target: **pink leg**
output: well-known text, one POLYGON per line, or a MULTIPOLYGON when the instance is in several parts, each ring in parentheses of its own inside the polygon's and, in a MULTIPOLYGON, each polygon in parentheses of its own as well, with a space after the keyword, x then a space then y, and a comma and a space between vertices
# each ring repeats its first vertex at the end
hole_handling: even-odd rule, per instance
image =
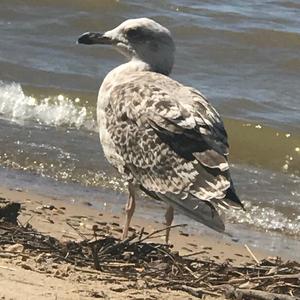
MULTIPOLYGON (((168 206, 168 207, 165 214, 166 226, 171 226, 174 216, 174 208, 172 206, 168 206)), ((170 228, 166 229, 166 242, 168 245, 169 240, 170 228)))
POLYGON ((128 188, 129 192, 129 196, 125 207, 125 211, 126 215, 125 218, 125 222, 123 230, 122 239, 124 240, 128 235, 128 231, 131 220, 134 213, 135 207, 135 191, 134 187, 132 183, 129 183, 128 188))

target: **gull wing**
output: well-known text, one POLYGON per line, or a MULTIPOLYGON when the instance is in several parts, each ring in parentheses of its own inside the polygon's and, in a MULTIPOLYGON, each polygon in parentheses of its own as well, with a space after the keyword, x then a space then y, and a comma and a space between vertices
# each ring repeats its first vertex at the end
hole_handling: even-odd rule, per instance
POLYGON ((182 85, 166 76, 151 72, 138 72, 129 77, 123 82, 115 86, 111 92, 109 104, 106 109, 107 129, 115 145, 115 150, 123 159, 127 175, 133 177, 145 192, 172 204, 199 221, 217 230, 222 231, 224 226, 214 208, 215 205, 223 207, 243 207, 234 190, 230 176, 227 158, 228 150, 227 135, 220 116, 199 91, 182 85), (198 208, 206 204, 206 210, 198 208), (210 216, 206 211, 210 211, 210 216))

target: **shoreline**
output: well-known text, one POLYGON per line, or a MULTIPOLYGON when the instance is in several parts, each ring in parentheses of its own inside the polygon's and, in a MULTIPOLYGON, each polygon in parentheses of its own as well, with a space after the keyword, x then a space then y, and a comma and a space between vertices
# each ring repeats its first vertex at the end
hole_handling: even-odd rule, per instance
MULTIPOLYGON (((21 203, 23 208, 22 213, 18 219, 22 224, 29 222, 35 228, 37 228, 44 233, 66 241, 70 239, 78 240, 81 237, 66 222, 74 219, 79 220, 80 230, 84 232, 92 229, 93 225, 102 224, 106 223, 109 226, 116 226, 115 231, 119 233, 120 238, 125 215, 123 209, 118 213, 114 213, 100 210, 96 208, 89 202, 84 200, 80 203, 73 203, 50 196, 43 196, 39 194, 19 189, 6 188, 0 186, 0 196, 10 201, 21 203)), ((216 235, 198 234, 189 230, 189 225, 182 227, 171 229, 170 238, 170 242, 183 256, 195 252, 202 251, 204 255, 209 256, 220 261, 228 259, 238 263, 242 263, 251 261, 251 256, 243 244, 234 241, 224 240, 220 234, 220 239, 216 235)), ((134 216, 131 225, 131 231, 134 229, 139 230, 144 228, 146 232, 150 232, 164 228, 165 226, 162 222, 134 216)), ((262 259, 273 255, 274 253, 255 248, 254 252, 258 259, 262 259)), ((159 239, 155 239, 155 242, 164 243, 164 236, 159 239)))
MULTIPOLYGON (((84 202, 89 202, 93 208, 100 212, 104 211, 105 214, 113 214, 119 217, 123 217, 123 212, 127 197, 126 192, 116 191, 106 188, 86 187, 76 183, 66 183, 55 180, 28 172, 6 168, 0 168, 0 178, 1 186, 5 189, 19 189, 35 195, 35 197, 48 198, 44 195, 51 195, 49 202, 59 199, 65 204, 80 205, 84 202)), ((188 224, 186 231, 190 234, 196 234, 205 237, 209 236, 219 240, 224 243, 233 241, 236 243, 246 244, 255 251, 268 252, 273 256, 279 255, 285 259, 300 260, 300 255, 298 251, 300 242, 296 237, 285 234, 281 232, 260 230, 248 224, 225 222, 229 235, 217 233, 181 214, 175 212, 174 224, 188 224)), ((149 222, 156 222, 157 225, 161 225, 164 219, 165 207, 164 203, 156 201, 151 201, 142 197, 138 197, 136 211, 133 217, 133 223, 139 219, 149 222)))
MULTIPOLYGON (((41 272, 37 268, 37 258, 30 257, 23 262, 24 257, 20 259, 19 255, 6 257, 2 255, 0 267, 0 293, 1 299, 51 299, 92 299, 96 298, 113 299, 119 299, 121 295, 127 299, 160 299, 164 295, 173 299, 198 299, 183 291, 176 291, 165 288, 152 290, 144 287, 138 288, 131 286, 128 278, 120 278, 107 273, 88 274, 81 272, 72 272, 68 264, 56 265, 55 270, 47 273, 41 272), (125 284, 127 289, 122 288, 125 284)), ((42 196, 36 193, 23 190, 18 188, 14 189, 0 186, 0 196, 2 200, 21 203, 22 210, 18 219, 21 224, 30 224, 40 232, 54 237, 63 242, 72 241, 83 241, 83 236, 90 239, 93 226, 98 225, 120 237, 121 235, 124 216, 122 212, 118 214, 98 210, 85 200, 80 203, 71 203, 53 196, 42 196)), ((209 235, 198 235, 194 233, 190 233, 184 228, 172 228, 170 237, 170 241, 173 245, 172 251, 177 251, 183 256, 192 256, 196 258, 213 260, 219 263, 229 262, 235 264, 242 265, 248 263, 255 263, 255 258, 261 260, 273 254, 267 251, 252 249, 255 257, 254 259, 244 245, 234 242, 225 241, 209 235)), ((155 221, 134 217, 132 223, 132 227, 137 230, 144 228, 144 232, 150 233, 156 230, 164 228, 163 224, 155 221)), ((150 240, 151 242, 164 243, 164 236, 150 240)), ((225 299, 223 296, 212 298, 209 295, 208 299, 225 299)))

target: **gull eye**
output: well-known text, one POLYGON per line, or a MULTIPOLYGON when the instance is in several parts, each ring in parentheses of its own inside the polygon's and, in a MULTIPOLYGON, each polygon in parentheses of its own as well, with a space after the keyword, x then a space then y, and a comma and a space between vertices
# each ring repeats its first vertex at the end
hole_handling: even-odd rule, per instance
POLYGON ((141 29, 139 28, 131 28, 133 29, 129 29, 126 34, 129 40, 130 39, 141 39, 143 35, 143 33, 141 29))

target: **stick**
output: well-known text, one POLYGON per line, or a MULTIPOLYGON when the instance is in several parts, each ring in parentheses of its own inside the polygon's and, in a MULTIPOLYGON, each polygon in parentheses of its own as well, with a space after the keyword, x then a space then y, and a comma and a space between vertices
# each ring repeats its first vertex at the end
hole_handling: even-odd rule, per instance
POLYGON ((91 270, 89 269, 84 268, 76 266, 75 265, 74 270, 87 273, 94 274, 102 274, 100 271, 92 269, 91 270))
POLYGON ((80 231, 67 221, 65 223, 73 229, 83 240, 87 241, 88 240, 86 236, 81 233, 80 231))
POLYGON ((14 253, 0 253, 0 257, 3 258, 14 258, 18 256, 18 254, 14 253))
POLYGON ((11 271, 16 271, 16 269, 11 268, 4 266, 0 266, 0 269, 3 269, 11 271))
POLYGON ((181 266, 179 266, 173 256, 169 252, 159 248, 155 247, 150 244, 149 245, 150 247, 166 255, 171 259, 173 263, 182 274, 182 271, 181 266))
MULTIPOLYGON (((250 282, 263 280, 267 280, 274 279, 272 280, 280 279, 284 280, 285 279, 289 280, 292 279, 300 279, 300 273, 296 274, 281 274, 283 275, 278 274, 267 276, 250 277, 238 278, 234 278, 224 281, 217 282, 222 285, 223 284, 229 283, 230 284, 236 284, 246 282, 250 282)), ((250 273, 249 275, 251 275, 250 273)))
POLYGON ((206 253, 206 251, 204 250, 196 252, 194 252, 189 254, 181 255, 181 257, 185 258, 193 256, 200 254, 206 253))
POLYGON ((144 228, 143 226, 139 234, 139 243, 140 241, 141 240, 144 233, 144 228))
POLYGON ((130 242, 138 236, 136 234, 132 234, 134 235, 130 236, 124 240, 112 245, 109 245, 103 249, 98 253, 98 256, 102 256, 113 251, 114 250, 128 244, 130 242))
POLYGON ((15 257, 20 256, 28 258, 30 258, 30 255, 20 252, 11 251, 5 250, 0 250, 0 256, 5 257, 5 254, 8 254, 7 258, 8 256, 8 258, 11 257, 15 257))
POLYGON ((297 297, 290 296, 281 294, 273 293, 266 292, 264 291, 249 289, 236 289, 234 293, 234 294, 235 299, 248 299, 267 300, 299 300, 299 298, 297 297))
POLYGON ((34 215, 33 215, 28 218, 28 219, 24 224, 23 226, 22 223, 19 221, 22 227, 26 227, 30 221, 34 218, 34 215))
POLYGON ((186 292, 196 297, 202 297, 203 293, 204 294, 210 295, 216 297, 221 297, 219 296, 223 295, 215 292, 210 291, 200 288, 195 288, 185 285, 177 285, 179 286, 175 286, 175 289, 181 290, 186 292))
POLYGON ((124 263, 114 262, 111 262, 107 263, 103 263, 102 266, 107 267, 113 267, 117 268, 128 267, 134 267, 137 265, 134 263, 124 263))
POLYGON ((156 234, 167 230, 168 229, 170 229, 178 227, 184 227, 188 225, 186 224, 178 224, 176 225, 168 226, 162 229, 160 229, 156 230, 151 233, 147 235, 139 241, 140 243, 151 237, 156 234))
POLYGON ((299 279, 300 281, 300 273, 296 274, 277 274, 269 276, 264 276, 254 277, 247 279, 250 281, 269 279, 299 279))
POLYGON ((183 268, 186 269, 195 279, 199 279, 199 278, 191 269, 186 266, 183 268))
POLYGON ((101 269, 99 261, 98 252, 96 248, 96 245, 91 245, 91 250, 93 258, 94 264, 95 269, 99 271, 101 271, 101 269))
POLYGON ((257 264, 261 263, 260 262, 256 257, 249 247, 248 248, 247 244, 244 245, 246 249, 257 264))

